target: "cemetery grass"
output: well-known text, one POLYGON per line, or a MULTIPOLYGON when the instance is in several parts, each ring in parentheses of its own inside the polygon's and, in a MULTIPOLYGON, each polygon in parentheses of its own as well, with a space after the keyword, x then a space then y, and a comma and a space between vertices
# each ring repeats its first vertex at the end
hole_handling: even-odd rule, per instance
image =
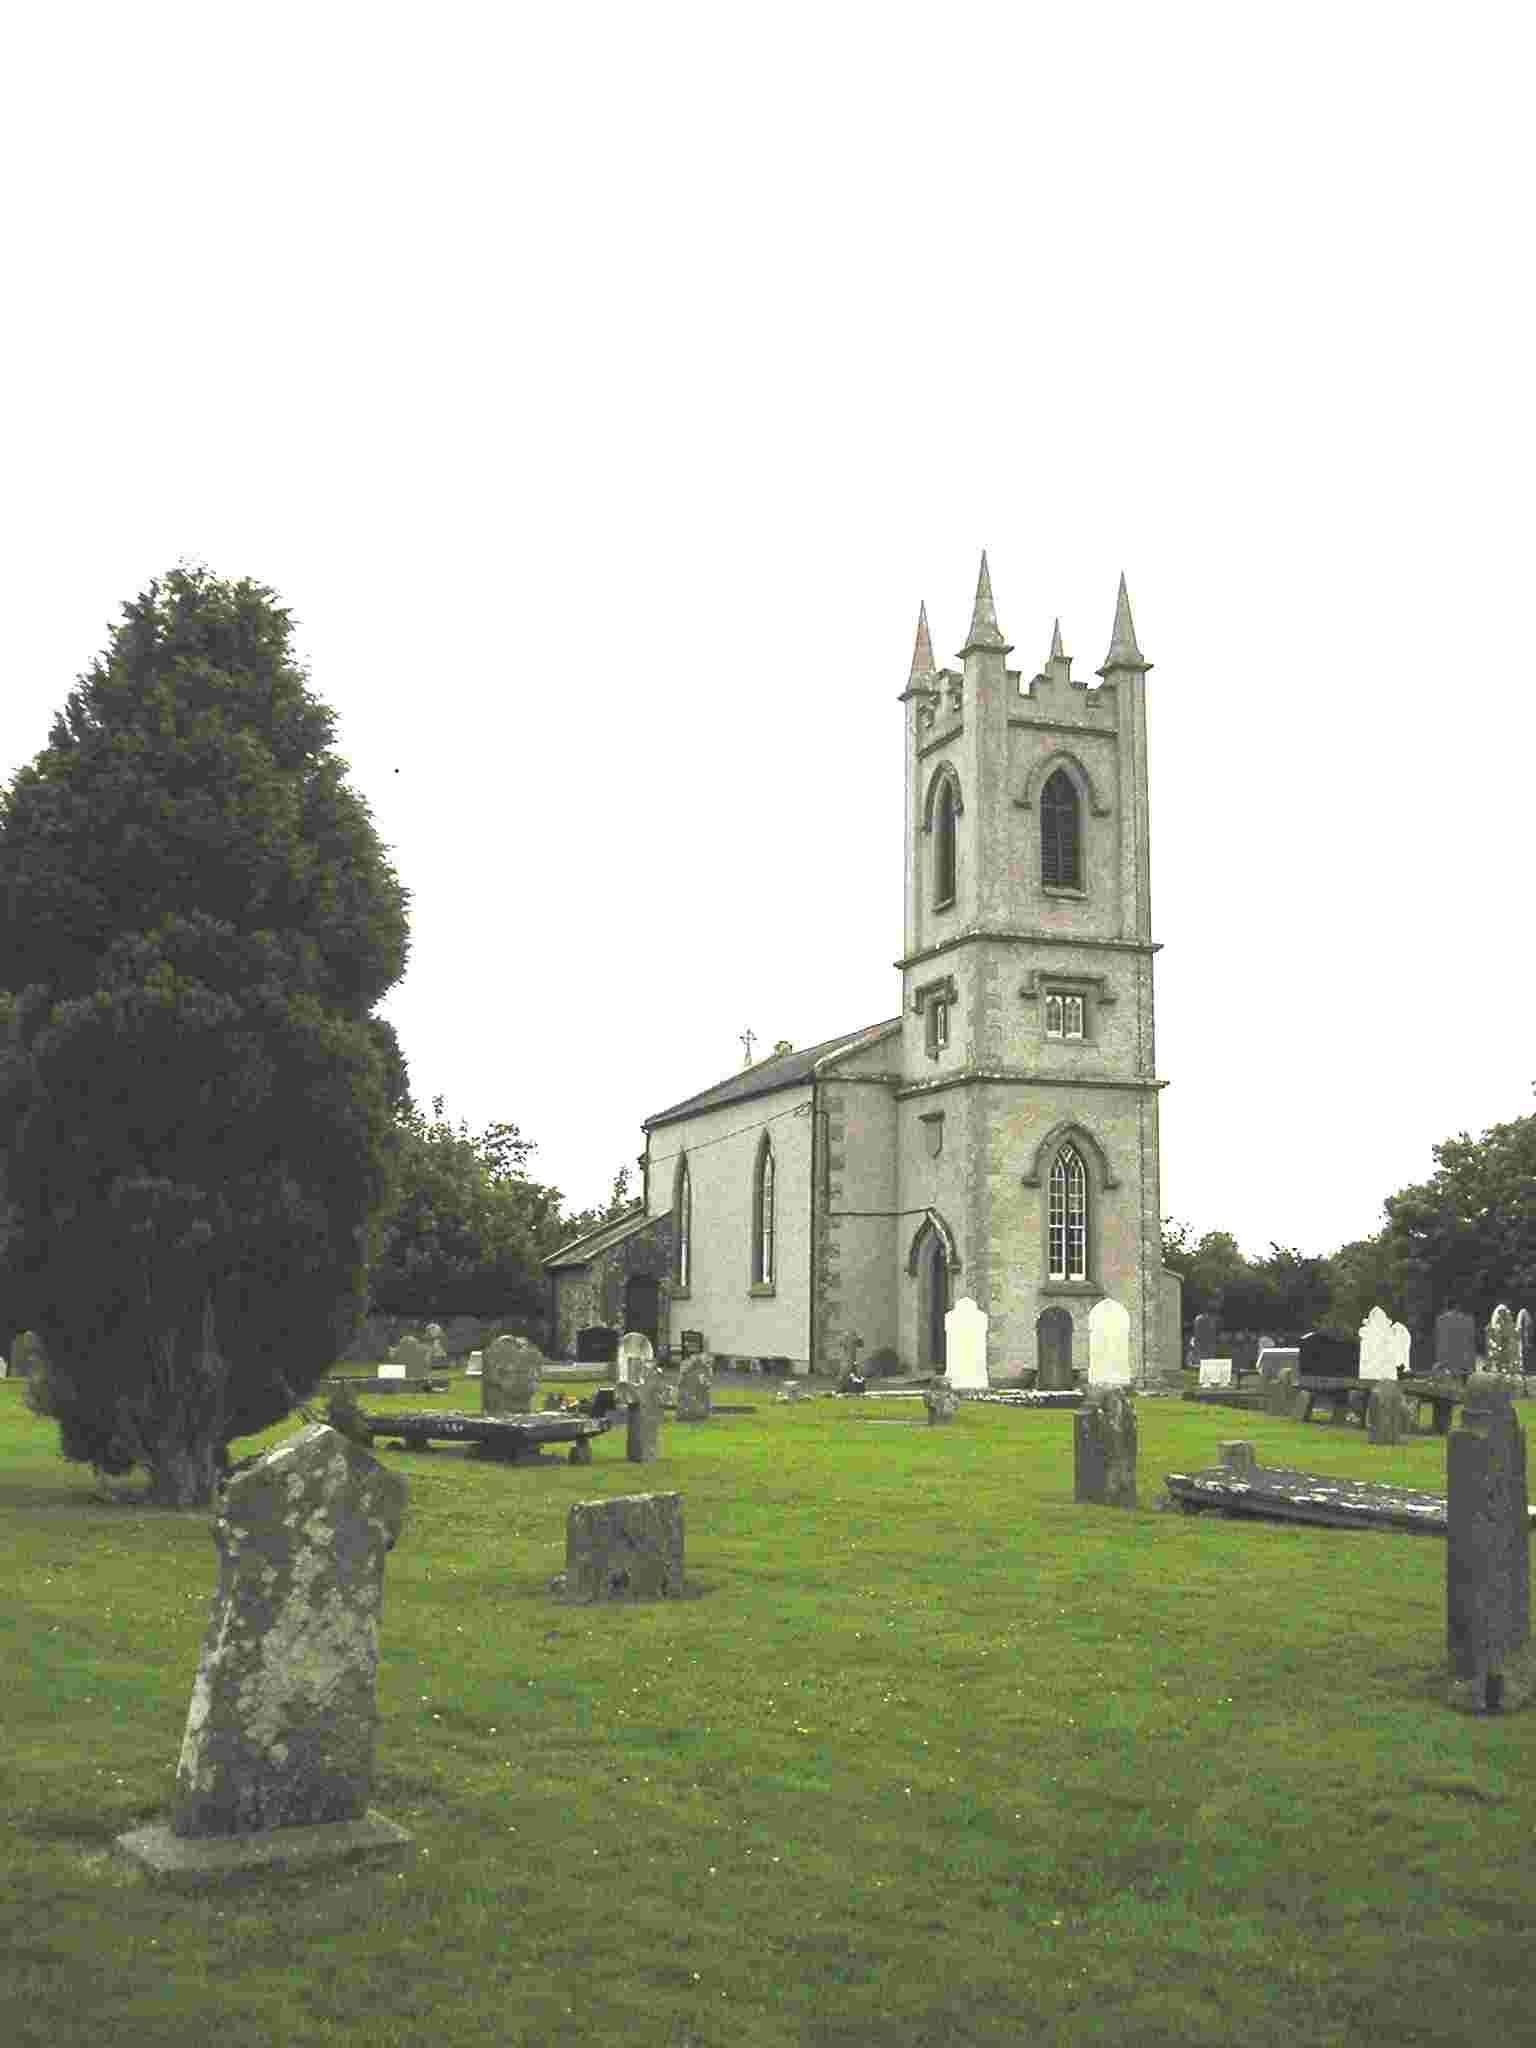
MULTIPOLYGON (((407 1858, 190 1893, 162 1888, 113 1856, 114 1836, 166 1814, 215 1567, 208 1517, 109 1503, 0 1381, 0 1505, 9 1580, 0 1616, 6 1852, 0 1866, 0 1987, 10 2043, 144 2048, 519 2043, 922 2048, 968 2043, 1403 2044, 1529 2038, 1536 1714, 1467 1719, 1444 1708, 1444 1543, 1432 1537, 1310 1530, 1156 1511, 1162 1472, 1213 1462, 1218 1437, 1250 1435, 1264 1461, 1442 1487, 1444 1440, 1377 1448, 1352 1431, 1154 1400, 1140 1403, 1142 1505, 1135 1513, 1072 1504, 1071 1416, 966 1406, 949 1428, 891 1426, 912 1404, 754 1400, 755 1412, 665 1427, 657 1463, 629 1466, 619 1430, 598 1441, 592 1466, 501 1467, 455 1448, 378 1454, 411 1481, 406 1529, 386 1571, 375 1806, 415 1836, 407 1858), (685 1495, 688 1597, 641 1608, 567 1609, 548 1597, 572 1500, 673 1486, 685 1495)), ((443 1405, 478 1408, 477 1383, 453 1377, 443 1405)))

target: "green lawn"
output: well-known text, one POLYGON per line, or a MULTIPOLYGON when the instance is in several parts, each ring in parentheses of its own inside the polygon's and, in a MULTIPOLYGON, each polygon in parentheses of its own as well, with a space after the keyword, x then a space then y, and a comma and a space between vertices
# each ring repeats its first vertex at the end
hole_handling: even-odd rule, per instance
MULTIPOLYGON (((665 1428, 659 1463, 633 1468, 614 1430, 587 1467, 506 1468, 453 1449, 379 1456, 411 1479, 408 1520, 386 1580, 375 1806, 415 1834, 408 1860, 188 1894, 164 1890, 111 1856, 113 1836, 166 1813, 215 1566, 208 1518, 102 1503, 10 1381, 0 1382, 0 1523, 8 1569, 0 1616, 5 1852, 0 1861, 0 2030, 12 2044, 304 2048, 304 2044, 821 2044, 1112 2043, 1304 2048, 1535 2039, 1536 1714, 1468 1719, 1443 1707, 1445 1546, 1438 1538, 1304 1530, 1155 1512, 1163 1471, 1214 1462, 1219 1437, 1251 1436, 1263 1461, 1443 1487, 1444 1440, 1376 1448, 1356 1432, 1155 1399, 1140 1403, 1142 1508, 1135 1514, 1072 1504, 1071 1416, 965 1406, 951 1428, 894 1427, 859 1417, 921 1414, 914 1404, 754 1400, 755 1412, 665 1428), (571 1500, 673 1486, 684 1492, 690 1598, 634 1609, 564 1609, 548 1597, 571 1500)), ((454 1376, 444 1404, 478 1408, 478 1385, 454 1376)))

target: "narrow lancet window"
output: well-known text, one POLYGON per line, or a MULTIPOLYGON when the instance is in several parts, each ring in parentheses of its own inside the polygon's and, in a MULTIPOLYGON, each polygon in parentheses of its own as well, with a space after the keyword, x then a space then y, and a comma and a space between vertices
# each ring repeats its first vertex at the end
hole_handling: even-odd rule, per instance
POLYGON ((676 1265, 678 1286, 685 1290, 690 1287, 691 1246, 691 1179, 685 1155, 679 1165, 676 1188, 675 1215, 676 1265))
POLYGON ((1049 1185, 1048 1270, 1050 1279, 1081 1281, 1087 1279, 1086 1260, 1087 1220, 1086 1176, 1081 1157, 1070 1144, 1060 1151, 1052 1166, 1049 1185))
POLYGON ((754 1243, 753 1284, 769 1287, 774 1285, 774 1180, 775 1168, 771 1145, 765 1138, 758 1151, 754 1193, 754 1243))
POLYGON ((946 775, 939 789, 935 806, 934 881, 934 901, 937 908, 954 901, 956 886, 956 810, 953 786, 946 775))
POLYGON ((1082 888, 1080 818, 1078 793, 1066 771, 1058 769, 1048 779, 1042 792, 1040 806, 1041 830, 1042 882, 1048 886, 1077 889, 1082 888))

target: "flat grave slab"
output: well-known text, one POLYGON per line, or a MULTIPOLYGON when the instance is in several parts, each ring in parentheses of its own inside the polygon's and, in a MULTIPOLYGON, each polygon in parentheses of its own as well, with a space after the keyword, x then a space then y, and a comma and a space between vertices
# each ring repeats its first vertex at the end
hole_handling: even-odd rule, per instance
POLYGON ((446 1389, 446 1376, 440 1373, 433 1376, 396 1379, 383 1379, 334 1376, 327 1378, 323 1384, 328 1388, 349 1390, 355 1394, 396 1394, 404 1392, 423 1392, 442 1391, 446 1389))
POLYGON ((1222 1467, 1164 1475, 1168 1494, 1187 1514, 1214 1511, 1342 1528, 1384 1528, 1445 1535, 1447 1528, 1447 1496, 1402 1486, 1260 1465, 1241 1472, 1222 1467))
POLYGON ((362 1419, 372 1438, 396 1439, 408 1448, 422 1450, 434 1441, 478 1443, 514 1461, 536 1459, 544 1446, 569 1443, 573 1462, 587 1462, 590 1458, 590 1439, 608 1432, 610 1419, 557 1412, 501 1417, 439 1411, 408 1411, 391 1415, 365 1414, 362 1419))

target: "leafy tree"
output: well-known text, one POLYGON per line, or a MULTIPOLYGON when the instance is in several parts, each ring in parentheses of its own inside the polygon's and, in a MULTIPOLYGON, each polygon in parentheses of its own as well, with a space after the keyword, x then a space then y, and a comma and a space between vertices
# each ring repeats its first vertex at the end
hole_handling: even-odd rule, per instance
POLYGON ((311 1392, 356 1328, 379 1217, 389 1202, 398 1141, 392 1107, 410 1099, 394 1031, 370 1012, 405 969, 408 899, 331 744, 335 721, 291 653, 291 619, 268 588, 182 565, 134 599, 51 728, 49 744, 0 796, 0 1148, 6 1167, 0 1250, 19 1320, 39 1332, 48 1360, 30 1398, 60 1422, 62 1454, 112 1474, 147 1467, 151 1499, 178 1506, 208 1502, 229 1441, 278 1420, 311 1392))
POLYGON ((545 1248, 545 1254, 614 1220, 632 1207, 635 1199, 630 1192, 631 1167, 625 1162, 616 1173, 606 1201, 599 1206, 561 1216, 556 1241, 545 1248))
POLYGON ((1494 1125, 1476 1141, 1464 1132, 1433 1147, 1435 1171, 1429 1180, 1388 1197, 1382 1242, 1405 1308, 1422 1327, 1446 1307, 1461 1308, 1486 1321, 1500 1301, 1536 1305, 1536 1115, 1494 1125))

